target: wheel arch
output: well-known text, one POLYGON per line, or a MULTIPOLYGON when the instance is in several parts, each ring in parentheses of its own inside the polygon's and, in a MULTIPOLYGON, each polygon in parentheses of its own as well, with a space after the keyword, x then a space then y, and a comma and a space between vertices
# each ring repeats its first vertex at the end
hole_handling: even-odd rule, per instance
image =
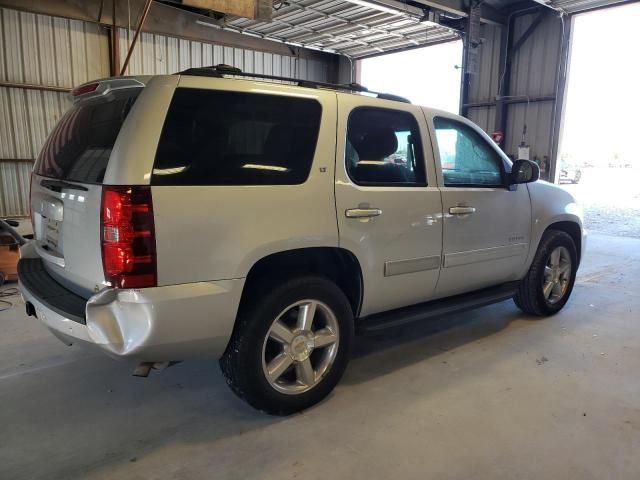
POLYGON ((335 283, 345 294, 352 308, 354 317, 358 317, 362 305, 363 291, 363 284, 362 271, 358 260, 352 252, 346 249, 337 247, 308 247, 288 250, 272 253, 263 257, 254 263, 247 274, 241 300, 241 306, 247 297, 252 295, 260 285, 264 285, 267 280, 271 283, 281 281, 299 275, 316 274, 327 278, 335 283))
POLYGON ((563 231, 569 235, 572 239, 576 247, 578 259, 578 263, 580 263, 582 254, 582 230, 580 226, 577 222, 564 220, 565 221, 558 221, 548 225, 543 234, 551 230, 563 231))

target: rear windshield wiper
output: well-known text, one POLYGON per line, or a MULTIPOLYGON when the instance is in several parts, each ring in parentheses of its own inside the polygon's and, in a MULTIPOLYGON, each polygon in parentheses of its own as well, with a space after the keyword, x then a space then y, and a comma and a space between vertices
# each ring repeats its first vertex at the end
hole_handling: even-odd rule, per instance
POLYGON ((61 180, 44 179, 40 183, 41 186, 57 192, 60 192, 63 188, 67 189, 84 191, 88 191, 88 188, 81 185, 76 184, 61 180))

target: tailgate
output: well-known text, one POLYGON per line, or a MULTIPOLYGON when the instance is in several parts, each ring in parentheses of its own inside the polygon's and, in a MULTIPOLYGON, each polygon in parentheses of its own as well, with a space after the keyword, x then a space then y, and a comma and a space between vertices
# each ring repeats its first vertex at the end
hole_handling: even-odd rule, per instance
MULTIPOLYGON (((36 162, 31 187, 31 206, 36 250, 51 276, 72 291, 87 298, 105 284, 102 262, 100 225, 102 184, 113 148, 124 121, 142 89, 139 82, 136 87, 110 89, 107 94, 91 91, 87 98, 76 99, 74 105, 63 117, 51 133, 36 162)), ((100 82, 101 89, 104 84, 108 86, 110 82, 100 82)))
POLYGON ((96 287, 100 288, 104 280, 101 256, 100 227, 101 185, 82 184, 72 187, 56 187, 50 178, 34 174, 32 182, 31 204, 36 250, 45 263, 47 270, 58 280, 80 295, 87 297, 95 291, 96 287))

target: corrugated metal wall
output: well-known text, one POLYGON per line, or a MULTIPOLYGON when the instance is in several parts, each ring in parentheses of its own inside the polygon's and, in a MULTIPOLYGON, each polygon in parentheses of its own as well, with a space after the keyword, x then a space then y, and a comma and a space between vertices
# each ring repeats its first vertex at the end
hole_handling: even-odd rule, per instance
MULTIPOLYGON (((224 63, 238 68, 245 72, 300 78, 307 80, 328 81, 328 65, 321 61, 231 47, 149 33, 142 33, 130 60, 127 75, 148 75, 173 73, 192 67, 200 67, 224 63)), ((121 27, 118 31, 120 54, 120 60, 124 61, 128 47, 133 37, 133 32, 121 27)))
MULTIPOLYGON (((2 44, 0 48, 0 81, 68 88, 95 78, 108 75, 108 40, 106 34, 95 24, 1 8, 0 21, 2 44)), ((20 216, 28 213, 28 186, 31 163, 1 161, 15 159, 35 159, 49 132, 69 105, 66 94, 61 92, 0 87, 0 216, 20 216)))
POLYGON ((32 166, 30 160, 36 157, 48 134, 62 114, 68 107, 68 102, 63 93, 20 89, 16 88, 0 88, 0 216, 20 216, 29 213, 28 192, 29 176, 32 166), (13 160, 22 159, 22 161, 9 161, 13 160))
MULTIPOLYGON (((561 20, 555 15, 549 14, 515 54, 512 65, 509 96, 530 97, 554 95, 561 56, 562 34, 563 26, 561 20)), ((516 155, 525 124, 527 128, 525 142, 531 146, 531 158, 543 161, 546 157, 551 160, 553 155, 554 123, 554 102, 550 101, 525 103, 510 104, 507 109, 507 119, 506 138, 502 148, 510 155, 516 155)), ((501 77, 504 66, 500 64, 500 52, 502 44, 502 28, 484 24, 482 33, 483 43, 481 47, 480 70, 479 74, 472 78, 469 96, 469 104, 484 102, 495 103, 498 87, 503 81, 501 77)), ((468 114, 469 118, 491 134, 495 129, 496 106, 470 107, 468 114)), ((531 14, 515 18, 513 38, 517 40, 533 22, 535 15, 531 14)))
MULTIPOLYGON (((483 41, 480 47, 478 63, 480 67, 477 74, 471 77, 468 101, 469 103, 494 102, 497 94, 500 81, 500 73, 502 69, 500 62, 500 50, 502 42, 502 28, 484 23, 481 28, 481 37, 483 41)), ((469 108, 468 117, 488 133, 494 132, 495 118, 495 106, 469 108)))
MULTIPOLYGON (((93 79, 109 76, 109 49, 107 32, 97 24, 0 8, 0 81, 70 88, 93 79)), ((19 216, 28 214, 28 187, 30 164, 23 162, 3 162, 2 159, 35 159, 49 132, 69 105, 65 93, 39 90, 0 87, 0 216, 19 216)), ((166 74, 193 67, 227 63, 248 72, 288 76, 311 80, 328 81, 329 65, 322 61, 218 45, 143 32, 131 59, 127 74, 166 74)), ((132 33, 119 28, 120 62, 124 60, 132 33)))
MULTIPOLYGON (((557 16, 550 15, 539 26, 533 34, 523 45, 514 59, 512 70, 510 96, 555 96, 562 41, 562 24, 557 16)), ((555 102, 550 101, 531 103, 522 103, 508 106, 508 127, 510 131, 505 148, 510 152, 516 152, 522 138, 523 129, 526 123, 527 129, 524 141, 530 145, 532 158, 545 159, 550 160, 552 156, 555 102)), ((533 21, 534 15, 528 15, 515 20, 514 38, 518 39, 533 21)))
POLYGON ((2 79, 7 81, 64 87, 70 87, 107 74, 109 61, 107 36, 98 25, 85 22, 23 12, 2 8, 0 14, 3 38, 3 45, 0 51, 0 74, 2 79))

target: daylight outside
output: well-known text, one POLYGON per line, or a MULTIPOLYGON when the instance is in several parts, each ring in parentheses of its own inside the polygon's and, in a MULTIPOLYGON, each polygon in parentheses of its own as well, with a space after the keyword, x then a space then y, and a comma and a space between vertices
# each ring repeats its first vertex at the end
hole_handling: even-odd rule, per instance
POLYGON ((640 143, 637 112, 640 108, 640 96, 629 93, 636 91, 640 70, 640 63, 629 47, 638 44, 637 20, 640 16, 640 2, 635 4, 578 15, 574 19, 564 126, 558 163, 559 181, 580 200, 584 207, 586 225, 590 230, 640 238, 640 143))
MULTIPOLYGON (((640 95, 628 95, 635 90, 640 74, 640 64, 628 48, 638 43, 637 20, 640 15, 640 2, 628 5, 576 15, 573 20, 568 82, 556 182, 578 197, 585 210, 586 224, 589 230, 640 238, 640 139, 637 132, 638 121, 636 112, 640 110, 640 95)), ((416 104, 458 113, 460 94, 460 66, 462 62, 462 42, 458 41, 400 53, 361 60, 361 83, 373 90, 401 94, 416 104)))

